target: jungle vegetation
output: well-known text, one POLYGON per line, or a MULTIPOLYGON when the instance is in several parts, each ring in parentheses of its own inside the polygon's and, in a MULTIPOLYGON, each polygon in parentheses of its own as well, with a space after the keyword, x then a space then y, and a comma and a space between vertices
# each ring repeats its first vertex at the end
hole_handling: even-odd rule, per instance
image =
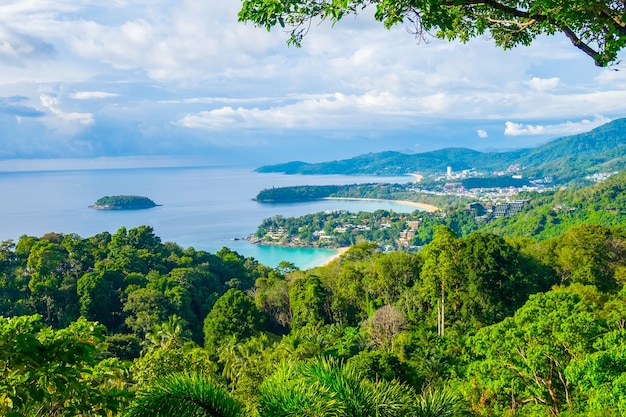
POLYGON ((0 414, 10 416, 159 416, 163 415, 224 416, 436 416, 623 415, 626 411, 626 229, 585 223, 550 239, 506 238, 480 231, 461 238, 447 226, 436 227, 431 241, 418 253, 401 252, 380 253, 375 243, 359 243, 329 265, 304 271, 286 262, 273 269, 225 248, 213 254, 162 241, 146 226, 88 237, 51 233, 40 237, 23 236, 16 242, 4 241, 0 248, 0 414))

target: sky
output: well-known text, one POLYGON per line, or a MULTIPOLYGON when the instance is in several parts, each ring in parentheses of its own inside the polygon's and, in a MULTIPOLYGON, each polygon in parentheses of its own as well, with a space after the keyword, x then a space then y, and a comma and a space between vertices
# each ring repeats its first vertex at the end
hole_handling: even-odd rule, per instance
POLYGON ((131 163, 147 158, 163 161, 163 157, 187 158, 201 164, 262 165, 296 160, 318 162, 390 150, 413 153, 449 147, 466 147, 478 150, 502 150, 532 147, 555 138, 583 132, 626 115, 626 68, 620 64, 611 68, 596 68, 591 59, 574 48, 562 34, 538 39, 532 45, 502 52, 485 36, 464 44, 433 39, 419 42, 402 24, 387 31, 368 10, 333 25, 328 22, 313 25, 300 48, 286 46, 288 34, 280 29, 269 31, 236 21, 241 2, 232 0, 189 1, 135 0, 4 0, 0 2, 0 165, 18 168, 29 159, 65 160, 79 158, 120 158, 131 163))

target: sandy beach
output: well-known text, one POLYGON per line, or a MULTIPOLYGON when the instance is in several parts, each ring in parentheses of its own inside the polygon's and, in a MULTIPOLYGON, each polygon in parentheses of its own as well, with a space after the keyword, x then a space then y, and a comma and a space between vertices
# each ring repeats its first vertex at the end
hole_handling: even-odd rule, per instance
POLYGON ((324 199, 341 200, 345 200, 368 201, 378 201, 389 202, 413 206, 429 212, 434 212, 440 210, 439 208, 433 205, 422 203, 404 200, 388 200, 384 199, 364 198, 359 198, 337 197, 327 197, 324 199))
POLYGON ((418 183, 422 181, 424 176, 418 173, 412 173, 414 174, 409 174, 414 177, 414 182, 418 183))
POLYGON ((339 247, 341 248, 337 248, 337 253, 328 259, 323 265, 324 266, 325 266, 337 259, 347 251, 351 248, 349 247, 339 247))

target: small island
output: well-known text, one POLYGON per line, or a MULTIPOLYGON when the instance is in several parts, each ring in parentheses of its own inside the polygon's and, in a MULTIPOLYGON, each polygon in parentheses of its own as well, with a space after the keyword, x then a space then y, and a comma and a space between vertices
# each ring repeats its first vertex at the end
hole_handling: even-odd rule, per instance
POLYGON ((156 203, 147 197, 131 195, 119 195, 117 196, 106 196, 99 199, 92 205, 88 207, 91 208, 101 210, 131 210, 146 209, 158 206, 156 203))

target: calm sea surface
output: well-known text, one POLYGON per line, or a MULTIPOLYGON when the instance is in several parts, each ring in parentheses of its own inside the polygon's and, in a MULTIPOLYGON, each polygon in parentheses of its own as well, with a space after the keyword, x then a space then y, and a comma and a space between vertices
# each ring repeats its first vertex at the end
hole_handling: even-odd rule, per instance
POLYGON ((378 209, 392 209, 398 212, 413 212, 415 207, 386 202, 342 201, 322 201, 281 205, 271 205, 258 203, 252 200, 261 189, 293 185, 310 185, 385 182, 409 182, 411 177, 294 176, 276 174, 258 174, 249 169, 232 168, 185 168, 155 168, 30 172, 0 172, 0 240, 17 239, 22 235, 40 236, 48 232, 75 233, 85 238, 104 231, 114 232, 123 225, 128 228, 144 225, 152 226, 162 241, 171 241, 183 246, 215 252, 225 246, 245 256, 251 256, 268 266, 276 266, 282 259, 291 262, 304 269, 323 264, 337 252, 333 250, 286 248, 254 245, 235 238, 242 238, 254 233, 263 219, 279 214, 286 216, 296 216, 332 209, 344 209, 352 211, 372 211, 378 209), (162 206, 146 210, 132 211, 100 211, 87 208, 103 195, 144 195, 162 206))

